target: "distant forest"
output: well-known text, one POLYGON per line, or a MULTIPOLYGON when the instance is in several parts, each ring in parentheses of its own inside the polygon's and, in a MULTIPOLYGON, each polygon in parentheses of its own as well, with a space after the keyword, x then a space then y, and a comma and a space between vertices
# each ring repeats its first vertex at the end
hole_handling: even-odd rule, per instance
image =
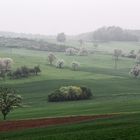
POLYGON ((86 41, 139 41, 140 39, 140 30, 125 30, 119 27, 114 26, 110 26, 108 27, 102 27, 94 31, 95 32, 84 33, 77 36, 78 39, 82 39, 86 41))
POLYGON ((113 27, 103 27, 97 30, 93 33, 93 40, 106 41, 138 41, 138 37, 135 35, 134 35, 128 31, 126 30, 121 29, 123 28, 117 27, 111 26, 113 27))

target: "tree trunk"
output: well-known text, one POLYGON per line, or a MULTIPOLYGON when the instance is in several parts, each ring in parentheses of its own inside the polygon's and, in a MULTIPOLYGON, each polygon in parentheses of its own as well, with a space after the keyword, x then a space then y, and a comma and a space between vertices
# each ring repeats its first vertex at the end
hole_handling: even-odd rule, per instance
POLYGON ((115 60, 115 69, 117 69, 117 60, 115 60))
POLYGON ((118 66, 118 59, 116 57, 114 61, 115 61, 114 64, 115 62, 115 66, 114 66, 116 70, 118 66))
POLYGON ((6 114, 3 114, 3 120, 6 120, 6 114))

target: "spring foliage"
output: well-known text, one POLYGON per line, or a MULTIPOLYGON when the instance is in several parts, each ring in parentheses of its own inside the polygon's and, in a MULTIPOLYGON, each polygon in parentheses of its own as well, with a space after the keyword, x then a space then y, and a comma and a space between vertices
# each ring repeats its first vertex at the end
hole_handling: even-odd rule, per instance
POLYGON ((137 63, 130 71, 129 74, 132 76, 136 78, 139 77, 140 73, 140 67, 137 63))
POLYGON ((10 58, 0 58, 0 72, 5 71, 10 71, 13 63, 13 60, 10 58))
POLYGON ((65 54, 66 52, 66 55, 72 56, 77 54, 77 50, 73 48, 67 48, 65 54))
POLYGON ((4 121, 5 120, 7 115, 8 115, 8 113, 12 112, 10 111, 17 107, 21 106, 21 102, 22 100, 21 96, 16 94, 16 90, 15 90, 11 88, 4 87, 0 87, 0 110, 3 116, 4 121))
POLYGON ((48 60, 50 65, 52 65, 56 58, 56 57, 53 53, 49 53, 48 56, 48 60))
POLYGON ((87 99, 91 98, 92 94, 91 90, 89 88, 82 86, 84 87, 76 86, 64 86, 62 87, 61 87, 58 89, 54 91, 48 95, 48 101, 53 102, 65 101, 80 100, 87 99))
POLYGON ((64 64, 64 60, 62 59, 58 59, 56 63, 56 67, 59 68, 63 68, 64 64))

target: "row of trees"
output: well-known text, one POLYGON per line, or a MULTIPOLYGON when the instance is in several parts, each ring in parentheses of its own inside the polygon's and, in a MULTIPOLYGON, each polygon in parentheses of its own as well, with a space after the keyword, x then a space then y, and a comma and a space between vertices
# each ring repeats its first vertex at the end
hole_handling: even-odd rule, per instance
POLYGON ((39 66, 35 66, 32 68, 28 68, 27 66, 23 66, 19 68, 18 67, 15 71, 11 71, 6 75, 10 77, 10 79, 18 79, 26 77, 26 78, 30 76, 37 75, 39 75, 37 74, 41 72, 41 71, 39 66))

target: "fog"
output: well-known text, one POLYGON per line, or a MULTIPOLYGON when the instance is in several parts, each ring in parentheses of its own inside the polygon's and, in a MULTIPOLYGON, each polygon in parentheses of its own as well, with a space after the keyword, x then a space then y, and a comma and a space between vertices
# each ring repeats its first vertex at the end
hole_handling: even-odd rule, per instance
POLYGON ((78 34, 84 32, 92 31, 104 25, 109 26, 113 25, 117 26, 121 26, 122 28, 135 29, 140 29, 140 12, 139 8, 140 2, 139 0, 0 0, 0 31, 10 31, 27 33, 44 34, 56 34, 63 31, 67 34, 78 34))

